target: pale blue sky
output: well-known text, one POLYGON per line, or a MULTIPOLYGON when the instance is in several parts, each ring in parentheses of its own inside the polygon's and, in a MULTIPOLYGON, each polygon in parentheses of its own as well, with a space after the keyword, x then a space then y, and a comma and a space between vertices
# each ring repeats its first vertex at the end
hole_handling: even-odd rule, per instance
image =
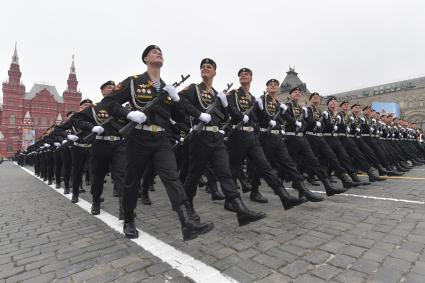
POLYGON ((218 65, 215 87, 220 90, 229 82, 238 83, 237 72, 240 67, 249 67, 254 71, 253 92, 256 96, 262 93, 266 81, 271 77, 283 80, 289 65, 293 66, 311 91, 317 91, 325 95, 367 86, 425 75, 425 0, 352 0, 230 1, 188 1, 143 1, 77 0, 69 1, 47 0, 29 1, 16 0, 1 2, 0 31, 0 77, 2 81, 6 80, 15 42, 18 41, 18 52, 23 80, 28 92, 35 81, 47 81, 55 84, 60 94, 65 88, 72 55, 74 53, 79 85, 84 97, 90 97, 96 101, 100 99, 99 85, 107 80, 121 81, 127 76, 144 72, 145 66, 140 59, 143 49, 150 44, 157 44, 162 48, 165 59, 163 78, 171 84, 182 74, 191 73, 190 82, 199 82, 199 61, 205 57, 212 57, 218 65))

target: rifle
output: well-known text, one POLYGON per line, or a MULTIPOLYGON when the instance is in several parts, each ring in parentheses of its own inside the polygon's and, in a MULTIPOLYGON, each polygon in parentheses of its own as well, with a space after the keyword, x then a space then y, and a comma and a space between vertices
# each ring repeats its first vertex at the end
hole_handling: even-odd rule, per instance
MULTIPOLYGON (((322 112, 321 118, 320 116, 319 121, 316 122, 319 122, 321 124, 322 124, 324 119, 324 115, 322 112)), ((316 133, 318 129, 318 128, 316 124, 313 130, 314 133, 316 133)))
MULTIPOLYGON (((145 106, 140 109, 139 111, 144 112, 148 110, 153 106, 160 101, 167 95, 166 91, 161 90, 159 94, 152 100, 148 102, 145 106)), ((128 123, 119 130, 119 132, 123 137, 128 138, 131 133, 138 123, 131 121, 128 123)), ((177 87, 180 85, 190 77, 189 73, 187 76, 185 76, 181 75, 181 80, 182 81, 173 83, 173 87, 177 87)))
MULTIPOLYGON (((96 135, 97 134, 92 132, 82 139, 83 142, 86 142, 90 140, 96 136, 96 135)), ((102 127, 106 125, 111 122, 111 121, 115 118, 111 116, 109 117, 98 126, 102 126, 102 127)))
MULTIPOLYGON (((205 124, 205 122, 201 122, 203 121, 200 122, 191 129, 193 130, 188 133, 184 138, 184 140, 185 140, 191 137, 194 132, 199 133, 205 124)), ((220 99, 218 98, 216 98, 216 99, 211 105, 210 104, 206 110, 206 113, 209 114, 213 112, 218 105, 220 99)), ((225 93, 227 93, 232 86, 234 84, 232 83, 228 84, 227 83, 227 88, 222 91, 225 93)))
MULTIPOLYGON (((229 136, 234 132, 232 131, 238 130, 242 127, 244 123, 242 118, 242 120, 237 124, 229 131, 228 136, 229 136)), ((257 104, 255 101, 243 114, 249 116, 250 114, 255 108, 257 104)), ((231 121, 227 122, 230 123, 230 122, 231 121)), ((224 127, 223 128, 224 130, 224 127)))

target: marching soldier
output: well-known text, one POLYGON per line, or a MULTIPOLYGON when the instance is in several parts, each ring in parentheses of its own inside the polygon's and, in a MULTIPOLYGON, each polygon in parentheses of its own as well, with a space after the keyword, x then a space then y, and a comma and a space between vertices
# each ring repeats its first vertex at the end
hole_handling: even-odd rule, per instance
POLYGON ((196 125, 201 122, 206 124, 201 128, 199 133, 194 132, 189 141, 189 167, 187 176, 184 185, 186 193, 193 208, 193 200, 196 194, 197 184, 209 161, 210 162, 217 179, 226 198, 225 203, 225 208, 236 211, 239 225, 244 225, 261 219, 265 217, 264 213, 256 212, 249 210, 243 202, 236 188, 236 184, 232 176, 230 167, 228 154, 224 142, 224 131, 220 130, 220 125, 227 120, 228 114, 228 104, 225 92, 217 92, 212 86, 213 80, 216 74, 216 64, 212 59, 206 58, 201 61, 200 67, 202 80, 201 84, 192 84, 183 90, 180 94, 185 103, 186 110, 193 118, 193 124, 196 125), (208 108, 211 113, 206 113, 208 108))
POLYGON ((170 118, 176 121, 184 119, 184 109, 181 104, 179 95, 173 85, 166 85, 159 75, 164 61, 161 49, 155 45, 150 45, 143 51, 142 60, 147 66, 147 71, 140 75, 129 77, 115 87, 113 94, 105 97, 101 102, 110 115, 119 118, 125 118, 137 124, 127 140, 126 153, 127 161, 125 183, 123 195, 124 225, 123 229, 127 238, 138 238, 138 233, 134 221, 134 210, 137 204, 137 197, 141 178, 147 164, 152 163, 166 189, 169 198, 173 208, 177 213, 181 223, 184 240, 194 239, 199 235, 210 231, 213 227, 213 223, 203 223, 193 219, 186 195, 177 174, 177 167, 175 157, 165 130, 169 126, 170 118), (145 113, 140 110, 150 101, 163 93, 168 94, 145 113), (121 105, 128 101, 132 110, 127 109, 121 105))

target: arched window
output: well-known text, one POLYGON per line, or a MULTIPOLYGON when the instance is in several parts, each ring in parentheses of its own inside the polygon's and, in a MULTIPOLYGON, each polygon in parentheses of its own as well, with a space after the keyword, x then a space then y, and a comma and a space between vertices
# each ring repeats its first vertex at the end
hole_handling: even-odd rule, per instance
POLYGON ((14 125, 16 122, 16 116, 14 114, 10 114, 9 117, 9 123, 10 125, 14 125))
POLYGON ((425 103, 425 101, 424 97, 421 97, 419 100, 419 107, 424 107, 425 103))

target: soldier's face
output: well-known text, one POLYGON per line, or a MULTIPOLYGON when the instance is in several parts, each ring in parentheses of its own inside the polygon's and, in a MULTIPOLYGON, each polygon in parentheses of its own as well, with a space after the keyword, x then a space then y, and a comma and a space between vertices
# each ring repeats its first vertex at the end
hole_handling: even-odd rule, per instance
POLYGON ((328 108, 333 111, 337 108, 337 101, 335 100, 331 100, 328 105, 328 108))
POLYGON ((101 91, 103 97, 107 96, 107 95, 111 94, 115 86, 111 85, 108 85, 104 87, 101 91))
POLYGON ((156 49, 152 49, 147 55, 145 58, 145 61, 147 65, 153 65, 157 66, 162 67, 164 61, 161 50, 156 49))
POLYGON ((279 88, 279 87, 278 83, 274 82, 271 82, 267 85, 266 90, 269 94, 276 94, 278 92, 279 88))
POLYGON ((299 101, 299 100, 301 96, 301 92, 298 90, 296 90, 292 92, 291 95, 292 100, 297 101, 295 102, 299 101))
POLYGON ((341 107, 341 109, 345 112, 347 112, 349 109, 349 104, 348 103, 344 103, 341 107))
POLYGON ((240 84, 247 84, 252 82, 252 75, 251 77, 250 73, 246 72, 241 72, 239 78, 240 84))
POLYGON ((355 106, 354 108, 353 106, 352 112, 356 114, 359 114, 361 111, 360 106, 355 106))
POLYGON ((315 95, 310 99, 312 100, 310 100, 312 104, 317 105, 319 105, 321 101, 321 97, 317 95, 315 95))
POLYGON ((213 65, 206 63, 207 64, 203 64, 200 69, 201 73, 201 77, 204 79, 210 79, 214 78, 216 74, 216 70, 215 70, 213 65))
POLYGON ((80 111, 81 111, 91 106, 91 103, 83 103, 80 107, 80 111))

